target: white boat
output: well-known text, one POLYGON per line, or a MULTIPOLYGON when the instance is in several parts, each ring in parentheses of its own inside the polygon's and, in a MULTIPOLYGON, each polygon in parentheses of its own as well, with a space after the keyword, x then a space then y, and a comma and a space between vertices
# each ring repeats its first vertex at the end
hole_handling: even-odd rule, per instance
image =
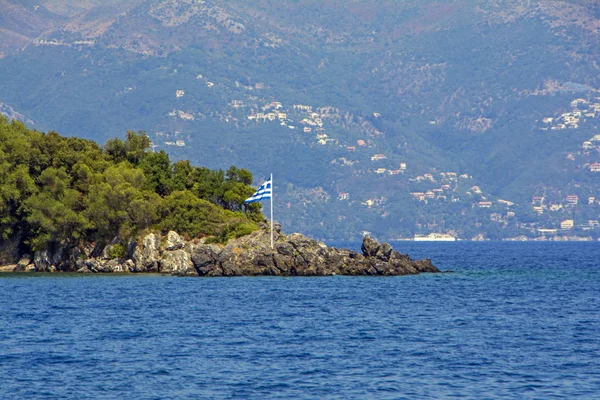
POLYGON ((456 241, 455 237, 449 234, 439 233, 431 233, 427 235, 418 234, 414 235, 414 241, 456 241))

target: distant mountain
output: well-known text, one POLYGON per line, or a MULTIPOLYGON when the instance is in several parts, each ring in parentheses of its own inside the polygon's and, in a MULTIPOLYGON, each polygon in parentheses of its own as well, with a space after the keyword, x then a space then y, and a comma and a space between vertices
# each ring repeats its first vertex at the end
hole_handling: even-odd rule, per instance
POLYGON ((147 131, 157 149, 165 149, 175 158, 187 158, 210 167, 226 168, 233 164, 251 169, 257 177, 275 173, 277 218, 290 230, 300 230, 320 238, 357 238, 363 230, 385 239, 435 231, 449 232, 464 238, 538 236, 541 228, 558 229, 562 220, 575 219, 575 231, 560 231, 558 235, 595 235, 595 229, 587 229, 589 222, 600 219, 597 201, 600 175, 590 167, 600 160, 599 147, 589 140, 599 133, 600 105, 600 1, 541 1, 519 0, 470 2, 457 0, 420 1, 260 0, 61 1, 23 2, 0 0, 0 101, 36 122, 35 127, 102 141, 131 129, 147 131), (532 198, 542 196, 560 209, 533 204, 532 198), (568 205, 566 195, 578 195, 586 204, 568 205))

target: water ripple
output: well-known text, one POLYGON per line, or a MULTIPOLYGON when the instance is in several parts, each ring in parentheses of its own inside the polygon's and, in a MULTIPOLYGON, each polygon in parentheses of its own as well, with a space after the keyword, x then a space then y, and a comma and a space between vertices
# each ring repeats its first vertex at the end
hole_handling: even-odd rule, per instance
POLYGON ((400 245, 415 258, 429 256, 443 268, 454 269, 454 274, 375 279, 366 277, 197 279, 146 276, 0 275, 0 377, 0 398, 107 398, 174 399, 185 398, 305 398, 310 399, 367 398, 388 399, 407 398, 596 398, 600 390, 600 299, 600 250, 596 244, 465 243, 420 245, 404 243, 400 245))

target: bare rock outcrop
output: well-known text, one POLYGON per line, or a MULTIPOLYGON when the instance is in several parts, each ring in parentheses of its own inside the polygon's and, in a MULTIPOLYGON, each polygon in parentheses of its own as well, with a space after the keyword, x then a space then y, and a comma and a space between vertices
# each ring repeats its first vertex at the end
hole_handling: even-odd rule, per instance
MULTIPOLYGON (((274 225, 273 246, 271 248, 271 236, 267 225, 263 224, 260 229, 246 236, 232 240, 226 246, 206 243, 202 239, 187 242, 175 232, 171 231, 163 238, 155 233, 150 233, 137 242, 130 242, 121 258, 109 258, 113 251, 91 245, 86 248, 65 249, 62 245, 50 250, 38 252, 34 255, 35 270, 44 272, 63 271, 76 271, 82 273, 158 273, 182 276, 202 276, 206 277, 229 276, 317 276, 340 275, 383 275, 388 276, 405 275, 439 271, 428 259, 413 261, 410 257, 395 250, 387 243, 382 244, 368 236, 364 238, 360 252, 332 247, 298 233, 287 235, 283 234, 279 225, 274 225)), ((28 258, 21 260, 19 270, 27 270, 28 258)))
POLYGON ((161 259, 161 239, 159 235, 152 233, 144 237, 141 245, 137 246, 134 252, 133 257, 135 264, 134 270, 130 272, 159 272, 159 263, 161 259))
POLYGON ((412 261, 409 256, 397 252, 387 243, 381 244, 369 237, 363 238, 362 253, 327 246, 323 243, 299 234, 284 235, 277 231, 274 246, 270 248, 270 238, 268 230, 259 230, 247 236, 231 241, 223 248, 213 245, 197 245, 193 251, 191 259, 199 276, 244 276, 267 275, 294 276, 359 275, 405 275, 440 271, 428 260, 412 261))
POLYGON ((160 272, 174 275, 189 276, 196 276, 198 275, 193 265, 190 253, 182 249, 176 249, 178 250, 165 251, 160 261, 160 272))

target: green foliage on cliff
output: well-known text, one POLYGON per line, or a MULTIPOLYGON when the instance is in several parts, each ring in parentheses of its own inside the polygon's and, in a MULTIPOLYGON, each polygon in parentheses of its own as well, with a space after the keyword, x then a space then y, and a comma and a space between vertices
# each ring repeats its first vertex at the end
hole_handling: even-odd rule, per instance
POLYGON ((89 140, 63 137, 54 132, 42 133, 28 129, 21 123, 0 117, 0 236, 0 241, 17 235, 32 250, 44 249, 57 243, 75 244, 82 240, 95 241, 109 241, 118 236, 124 240, 148 229, 171 230, 193 237, 214 236, 214 240, 221 241, 249 233, 257 228, 257 222, 263 219, 259 205, 254 204, 244 210, 244 200, 253 193, 252 175, 248 170, 231 167, 227 172, 192 166, 188 161, 172 162, 164 151, 156 153, 149 150, 151 144, 144 132, 128 132, 126 140, 110 139, 103 148, 89 140))

